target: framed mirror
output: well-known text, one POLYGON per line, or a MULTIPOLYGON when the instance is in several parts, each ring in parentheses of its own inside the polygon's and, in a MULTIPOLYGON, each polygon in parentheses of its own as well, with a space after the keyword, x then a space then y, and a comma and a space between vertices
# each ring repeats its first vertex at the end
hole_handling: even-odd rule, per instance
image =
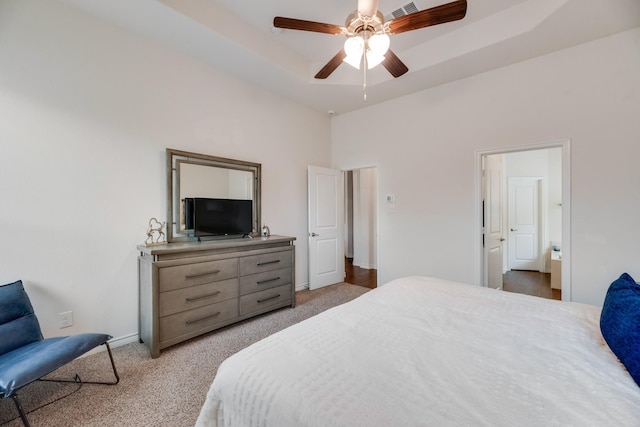
POLYGON ((260 217, 261 207, 261 164, 188 152, 167 148, 167 179, 168 183, 167 200, 167 242, 175 242, 196 240, 193 225, 189 219, 190 202, 196 198, 230 199, 235 200, 252 200, 252 235, 259 234, 261 221, 260 217))

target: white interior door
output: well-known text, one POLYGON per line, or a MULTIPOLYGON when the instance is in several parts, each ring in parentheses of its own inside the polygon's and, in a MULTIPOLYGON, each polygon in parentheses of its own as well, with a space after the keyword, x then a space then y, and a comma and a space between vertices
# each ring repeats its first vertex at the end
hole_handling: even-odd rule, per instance
POLYGON ((510 177, 508 181, 508 208, 509 238, 508 245, 510 269, 540 271, 539 255, 539 210, 540 178, 530 177, 510 177))
POLYGON ((503 244, 505 240, 503 232, 503 172, 502 155, 498 154, 485 157, 484 171, 483 175, 484 183, 484 235, 485 241, 484 248, 485 272, 485 285, 492 288, 502 289, 503 283, 503 244))
POLYGON ((343 180, 341 171, 313 166, 309 166, 308 170, 309 248, 309 288, 314 289, 343 281, 345 272, 344 261, 343 210, 343 180))

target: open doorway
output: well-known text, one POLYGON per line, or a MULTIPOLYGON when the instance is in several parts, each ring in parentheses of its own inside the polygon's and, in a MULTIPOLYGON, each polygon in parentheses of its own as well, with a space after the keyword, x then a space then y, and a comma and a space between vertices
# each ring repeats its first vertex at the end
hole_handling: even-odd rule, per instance
POLYGON ((491 287, 549 298, 571 300, 570 271, 570 254, 569 190, 570 186, 569 141, 561 141, 516 149, 478 151, 478 173, 480 180, 478 191, 481 210, 479 219, 481 232, 480 266, 483 286, 491 287))
POLYGON ((345 255, 345 282, 369 288, 377 288, 377 167, 364 168, 344 171, 345 195, 344 241, 345 255))

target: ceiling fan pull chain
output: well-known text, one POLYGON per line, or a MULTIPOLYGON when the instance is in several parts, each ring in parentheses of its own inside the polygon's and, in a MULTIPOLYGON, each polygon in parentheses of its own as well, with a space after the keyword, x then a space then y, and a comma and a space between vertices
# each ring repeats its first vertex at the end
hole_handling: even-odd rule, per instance
POLYGON ((367 67, 367 62, 366 51, 363 57, 363 102, 367 102, 366 82, 367 84, 367 71, 368 65, 367 67))
MULTIPOLYGON (((364 39, 363 62, 363 102, 367 102, 367 94, 366 90, 367 80, 367 76, 368 62, 367 53, 369 49, 368 42, 369 37, 368 36, 368 31, 364 31, 364 39)), ((366 20, 365 23, 366 26, 366 20)))

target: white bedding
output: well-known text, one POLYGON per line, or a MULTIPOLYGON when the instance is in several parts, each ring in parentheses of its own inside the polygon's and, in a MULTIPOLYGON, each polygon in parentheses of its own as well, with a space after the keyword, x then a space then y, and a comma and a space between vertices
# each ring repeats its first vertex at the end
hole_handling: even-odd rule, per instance
POLYGON ((197 426, 269 426, 273 427, 338 426, 633 426, 640 426, 640 389, 606 345, 599 330, 599 307, 555 301, 423 277, 411 277, 391 282, 348 303, 334 308, 273 335, 230 357, 220 366, 197 422, 197 426))

